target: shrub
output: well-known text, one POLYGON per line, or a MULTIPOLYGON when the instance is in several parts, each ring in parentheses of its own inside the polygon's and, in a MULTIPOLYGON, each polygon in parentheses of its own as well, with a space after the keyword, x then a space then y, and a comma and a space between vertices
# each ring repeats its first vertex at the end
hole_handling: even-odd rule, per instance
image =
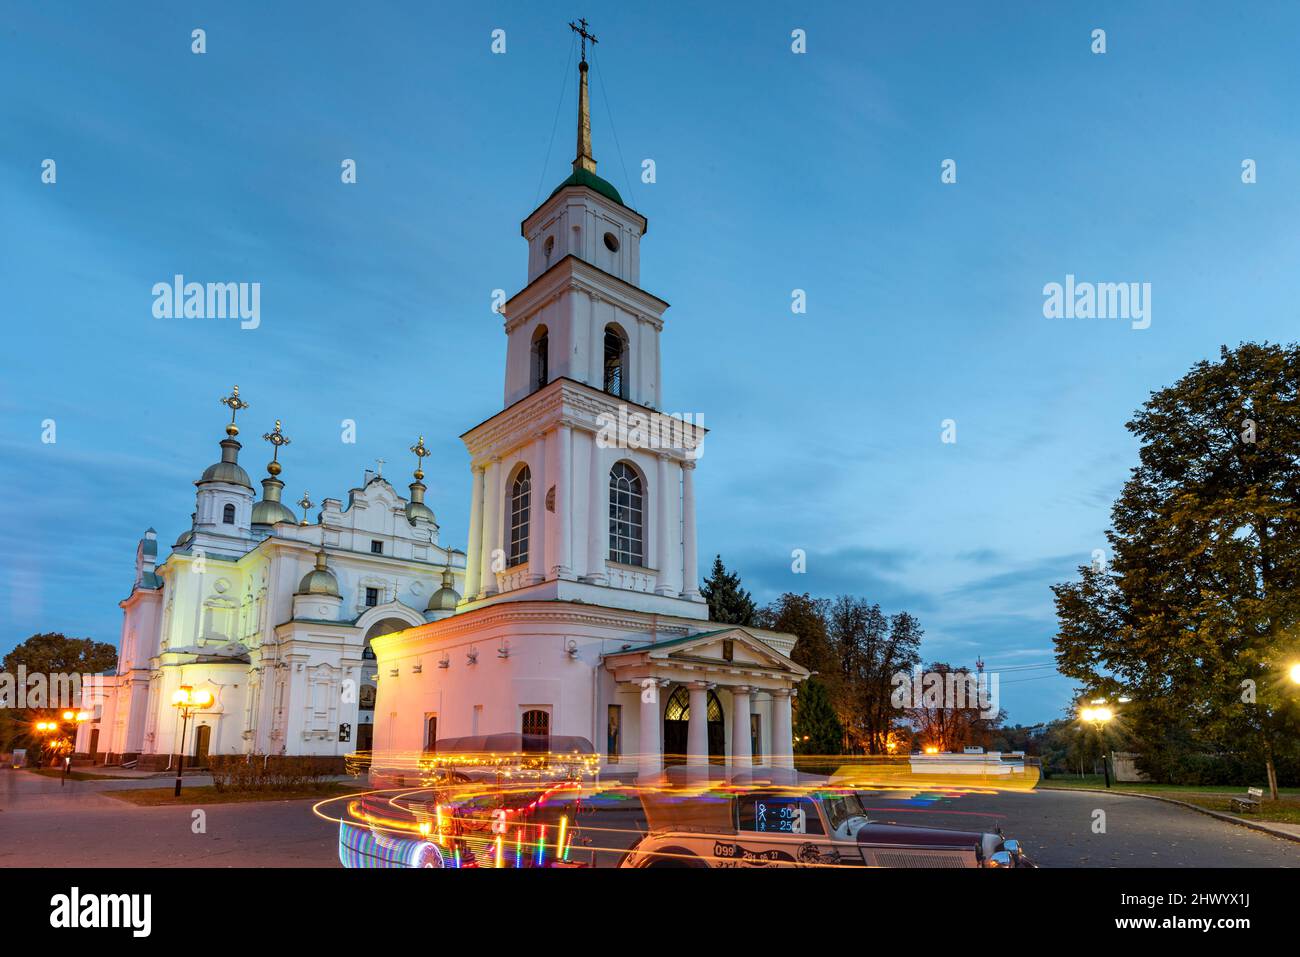
POLYGON ((214 755, 209 757, 209 770, 212 776, 214 788, 219 792, 296 791, 321 789, 331 775, 338 773, 338 758, 328 757, 265 755, 254 754, 250 755, 214 755))

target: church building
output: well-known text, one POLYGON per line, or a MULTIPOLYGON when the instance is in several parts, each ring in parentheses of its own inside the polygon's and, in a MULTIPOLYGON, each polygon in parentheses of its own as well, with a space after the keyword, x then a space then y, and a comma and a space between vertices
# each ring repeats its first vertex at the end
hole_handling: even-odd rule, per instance
MULTIPOLYGON (((121 602, 123 621, 117 668, 83 683, 83 706, 93 718, 79 728, 76 749, 100 763, 137 763, 140 768, 169 768, 182 752, 188 764, 203 765, 211 754, 336 756, 341 771, 345 753, 371 748, 375 699, 375 664, 371 644, 374 637, 453 614, 464 576, 464 554, 440 545, 435 515, 424 502, 421 461, 428 453, 422 438, 413 448, 417 465, 406 499, 378 472, 367 472, 362 487, 351 490, 347 502, 324 498, 314 522, 300 521, 282 500, 280 449, 290 443, 279 422, 264 437, 274 448, 259 500, 241 464, 236 414, 249 407, 236 389, 221 402, 232 410, 219 461, 208 467, 196 482, 196 508, 190 525, 160 564, 156 531, 149 529, 137 546, 132 592, 121 602), (183 722, 171 699, 181 686, 212 692, 212 705, 192 716, 181 742, 183 722)), ((315 507, 305 494, 298 506, 315 507)))
POLYGON ((373 639, 378 675, 374 744, 376 765, 399 766, 436 749, 441 739, 504 733, 583 737, 593 744, 605 769, 654 774, 669 762, 791 765, 793 694, 809 673, 789 658, 795 636, 710 622, 698 585, 695 475, 704 428, 664 413, 660 345, 668 303, 641 287, 639 251, 648 224, 598 172, 592 153, 584 27, 579 77, 577 152, 570 175, 521 224, 527 247, 527 284, 503 306, 506 347, 503 410, 462 434, 470 457, 472 496, 464 592, 455 614, 373 639))

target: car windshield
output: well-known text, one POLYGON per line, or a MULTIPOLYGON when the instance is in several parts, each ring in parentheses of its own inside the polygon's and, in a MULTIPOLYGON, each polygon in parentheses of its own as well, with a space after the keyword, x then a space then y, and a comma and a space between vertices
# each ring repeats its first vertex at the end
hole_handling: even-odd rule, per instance
POLYGON ((866 812, 857 794, 852 792, 828 793, 822 795, 822 803, 832 830, 836 830, 846 821, 853 817, 867 817, 866 812))

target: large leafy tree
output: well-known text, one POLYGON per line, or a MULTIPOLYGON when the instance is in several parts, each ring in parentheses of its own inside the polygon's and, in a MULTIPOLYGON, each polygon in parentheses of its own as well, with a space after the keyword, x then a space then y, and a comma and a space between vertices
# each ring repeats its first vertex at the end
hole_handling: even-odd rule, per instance
POLYGON ((1126 426, 1141 441, 1140 458, 1112 511, 1111 562, 1081 567, 1079 580, 1054 586, 1059 627, 1055 650, 1061 672, 1080 680, 1090 692, 1125 692, 1134 699, 1135 720, 1149 727, 1193 726, 1204 743, 1231 750, 1250 749, 1262 759, 1271 793, 1276 798, 1278 749, 1296 737, 1295 687, 1288 687, 1286 667, 1300 656, 1300 357, 1298 346, 1244 343, 1235 349, 1222 348, 1218 362, 1202 361, 1174 385, 1154 393, 1126 426))
POLYGON ((719 555, 715 559, 710 575, 702 584, 701 593, 708 603, 711 621, 726 624, 743 625, 754 625, 758 609, 749 592, 742 587, 739 575, 726 569, 719 555))
MULTIPOLYGON (((33 635, 5 655, 0 669, 17 680, 20 665, 24 667, 27 675, 44 674, 48 679, 50 675, 95 674, 115 667, 117 659, 116 649, 112 645, 90 639, 69 638, 60 633, 42 633, 33 635)), ((32 726, 35 721, 57 717, 59 708, 42 709, 6 707, 0 710, 0 751, 18 747, 37 748, 41 741, 33 735, 32 726)))
POLYGON ((827 621, 829 640, 839 667, 833 698, 840 720, 846 731, 846 745, 854 750, 875 754, 886 753, 890 732, 901 712, 892 703, 895 674, 908 671, 919 662, 919 645, 923 633, 916 618, 905 612, 887 616, 878 605, 856 597, 843 595, 828 604, 827 621))

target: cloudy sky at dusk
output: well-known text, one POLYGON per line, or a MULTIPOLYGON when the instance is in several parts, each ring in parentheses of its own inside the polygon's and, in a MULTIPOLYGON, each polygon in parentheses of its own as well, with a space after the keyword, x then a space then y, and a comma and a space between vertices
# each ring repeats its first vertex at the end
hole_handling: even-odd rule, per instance
MULTIPOLYGON (((378 457, 403 491, 418 433, 434 452, 424 468, 444 542, 464 548, 469 508, 469 462, 457 435, 501 408, 505 340, 491 291, 517 292, 526 277, 519 223, 567 173, 573 150, 574 78, 569 18, 586 15, 596 36, 592 134, 600 171, 651 224, 642 246, 642 285, 671 304, 661 345, 667 409, 702 414, 710 433, 698 474, 701 569, 719 552, 764 602, 784 591, 857 594, 921 618, 926 659, 1002 668, 1050 663, 1054 622, 1049 588, 1104 545, 1109 508, 1137 454, 1124 423, 1145 397, 1227 342, 1295 339, 1300 288, 1300 154, 1294 50, 1300 7, 1257 3, 1231 24, 1186 3, 1115 4, 1075 15, 1060 4, 972 4, 793 15, 777 4, 517 4, 315 3, 312 14, 251 2, 54 5, 12 0, 0 12, 0 269, 7 333, 1 381, 0 653, 37 630, 116 641, 137 538, 151 524, 165 547, 190 525, 195 479, 216 458, 226 413, 216 402, 237 381, 245 398, 242 464, 259 479, 270 450, 257 438, 280 417, 294 442, 282 455, 287 496, 344 497, 378 457), (154 319, 150 287, 179 273, 198 281, 260 281, 262 323, 253 331, 228 320, 154 319), (1127 321, 1043 318, 1043 287, 1070 274, 1089 281, 1151 283, 1151 328, 1134 330, 1127 321), (358 161, 358 184, 340 184, 342 159, 358 161), (57 160, 58 185, 40 183, 43 159, 57 160), (791 29, 807 30, 807 54, 790 52, 791 29), (207 30, 207 54, 189 52, 194 27, 207 30), (791 290, 807 290, 807 314, 791 314, 791 290), (790 572, 792 549, 808 552, 807 574, 790 572), (1107 53, 1089 51, 1093 28, 1107 30, 1107 53), (357 421, 356 445, 340 442, 341 420, 357 421), (492 29, 506 30, 507 53, 491 54, 492 29), (957 184, 940 183, 941 162, 956 160, 957 184), (1240 182, 1245 158, 1257 161, 1258 183, 1240 182), (639 181, 644 158, 656 161, 657 183, 639 181), (957 442, 941 443, 942 420, 956 420, 957 442), (44 419, 57 422, 57 443, 40 442, 44 419)), ((1003 677, 1002 703, 1015 723, 1055 718, 1068 700, 1070 681, 1029 668, 1003 677)))

